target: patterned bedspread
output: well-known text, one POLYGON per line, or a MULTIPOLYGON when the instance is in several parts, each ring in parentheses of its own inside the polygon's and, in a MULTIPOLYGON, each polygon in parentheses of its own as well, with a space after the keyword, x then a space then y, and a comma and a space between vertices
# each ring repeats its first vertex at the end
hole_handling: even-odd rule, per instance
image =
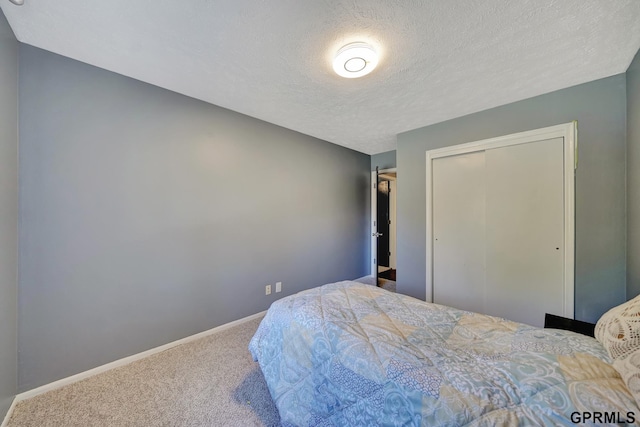
POLYGON ((261 368, 285 426, 415 426, 576 425, 575 412, 617 412, 623 422, 631 411, 640 419, 640 411, 603 348, 595 339, 566 331, 537 328, 497 318, 424 302, 410 297, 354 282, 339 282, 302 292, 275 302, 271 307, 252 340, 249 349, 261 368))

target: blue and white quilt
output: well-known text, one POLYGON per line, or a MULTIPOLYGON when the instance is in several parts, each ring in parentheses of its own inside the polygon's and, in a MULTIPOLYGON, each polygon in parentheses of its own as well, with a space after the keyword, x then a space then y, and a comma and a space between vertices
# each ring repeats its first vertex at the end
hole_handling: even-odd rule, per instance
POLYGON ((284 426, 421 426, 575 425, 576 413, 591 412, 617 412, 624 421, 628 412, 634 412, 636 421, 640 418, 640 411, 602 346, 595 339, 566 331, 537 328, 489 316, 472 313, 430 303, 355 282, 340 282, 308 290, 274 302, 249 345, 253 358, 259 363, 284 426))

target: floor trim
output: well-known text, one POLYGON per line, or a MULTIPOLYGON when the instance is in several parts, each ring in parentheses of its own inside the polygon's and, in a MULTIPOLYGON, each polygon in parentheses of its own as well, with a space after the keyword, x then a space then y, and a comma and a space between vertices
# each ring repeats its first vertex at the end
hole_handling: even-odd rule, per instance
POLYGON ((0 427, 4 427, 9 418, 9 413, 11 413, 16 403, 59 388, 93 376, 102 373, 131 363, 177 346, 191 342, 255 319, 265 315, 266 311, 265 311, 240 319, 224 324, 206 331, 201 332, 146 351, 123 358, 71 376, 16 395, 14 401, 4 422, 0 427))
POLYGON ((9 408, 0 427, 6 427, 11 417, 15 407, 17 403, 17 397, 13 399, 12 403, 9 408))

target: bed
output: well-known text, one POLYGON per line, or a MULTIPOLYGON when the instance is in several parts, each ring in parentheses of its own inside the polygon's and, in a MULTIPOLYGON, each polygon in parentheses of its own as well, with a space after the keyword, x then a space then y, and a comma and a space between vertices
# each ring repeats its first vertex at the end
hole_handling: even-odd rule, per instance
POLYGON ((568 331, 536 328, 502 319, 429 303, 358 282, 339 282, 304 291, 275 302, 267 312, 249 346, 253 358, 259 363, 284 426, 415 426, 574 425, 578 422, 590 421, 597 412, 604 421, 627 422, 637 422, 640 412, 633 396, 612 364, 612 360, 603 345, 593 338, 568 331))

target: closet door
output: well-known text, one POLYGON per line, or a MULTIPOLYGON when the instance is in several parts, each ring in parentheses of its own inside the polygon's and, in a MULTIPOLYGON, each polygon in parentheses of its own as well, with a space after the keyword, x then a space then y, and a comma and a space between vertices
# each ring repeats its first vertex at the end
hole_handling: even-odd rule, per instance
POLYGON ((433 249, 434 266, 433 271, 433 302, 471 311, 484 312, 485 242, 485 153, 480 151, 465 154, 435 159, 432 164, 433 187, 433 228, 434 232, 433 249))
POLYGON ((568 316, 565 312, 565 233, 564 138, 551 138, 434 158, 431 163, 432 249, 432 268, 433 302, 466 310, 493 315, 536 326, 543 326, 545 313, 568 316))
POLYGON ((493 149, 485 151, 486 179, 486 313, 542 327, 545 313, 563 314, 564 249, 563 138, 546 140, 493 149))

